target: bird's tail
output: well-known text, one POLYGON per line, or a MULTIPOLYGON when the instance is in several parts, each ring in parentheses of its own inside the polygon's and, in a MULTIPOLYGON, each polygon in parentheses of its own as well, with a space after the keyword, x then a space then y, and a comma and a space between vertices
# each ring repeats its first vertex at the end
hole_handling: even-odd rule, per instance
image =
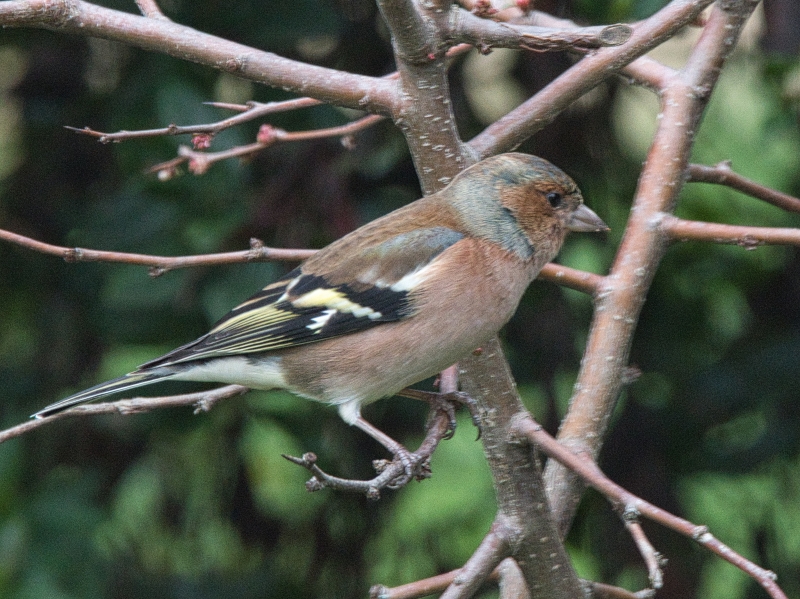
POLYGON ((133 372, 100 384, 70 396, 50 405, 30 417, 40 419, 65 410, 73 406, 89 402, 102 397, 153 383, 157 381, 169 378, 175 374, 167 369, 139 372, 133 372))

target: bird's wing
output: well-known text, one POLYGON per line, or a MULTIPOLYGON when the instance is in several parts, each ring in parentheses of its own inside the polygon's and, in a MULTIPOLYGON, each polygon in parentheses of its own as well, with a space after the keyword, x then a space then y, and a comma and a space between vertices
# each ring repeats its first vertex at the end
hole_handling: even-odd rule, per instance
POLYGON ((325 274, 304 272, 302 265, 282 279, 269 285, 234 309, 217 323, 211 331, 202 337, 140 367, 144 369, 196 360, 289 348, 363 330, 385 322, 397 321, 415 313, 408 295, 424 277, 424 271, 443 251, 463 238, 463 234, 444 227, 435 227, 407 232, 349 254, 346 259, 335 257, 335 267, 325 274))

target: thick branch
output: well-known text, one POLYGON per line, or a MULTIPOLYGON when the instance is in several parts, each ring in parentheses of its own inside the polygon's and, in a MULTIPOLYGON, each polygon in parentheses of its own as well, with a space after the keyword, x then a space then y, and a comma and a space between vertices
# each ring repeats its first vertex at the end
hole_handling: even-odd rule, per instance
MULTIPOLYGON (((755 2, 739 1, 715 6, 698 42, 685 66, 662 91, 662 112, 657 131, 641 176, 627 228, 613 265, 599 294, 585 354, 568 413, 561 426, 558 438, 569 448, 595 458, 599 453, 610 416, 626 378, 625 371, 636 323, 655 271, 666 250, 669 240, 664 232, 652 225, 673 210, 683 183, 696 128, 722 66, 755 2)), ((546 477, 549 494, 562 535, 568 530, 584 485, 575 474, 552 461, 547 466, 546 477)), ((665 8, 686 8, 686 2, 676 2, 665 8)), ((631 43, 640 35, 642 29, 637 28, 631 43)), ((688 17, 690 11, 681 14, 688 17)))
POLYGON ((393 112, 396 100, 396 84, 385 79, 357 75, 287 59, 274 54, 239 44, 163 19, 151 18, 101 7, 79 0, 13 0, 0 3, 0 27, 33 27, 108 39, 212 67, 241 77, 334 104, 388 115, 393 112))
POLYGON ((392 34, 401 91, 397 109, 393 114, 395 122, 406 138, 425 196, 445 187, 456 174, 477 160, 468 146, 462 142, 457 129, 450 99, 445 48, 448 12, 435 4, 426 7, 411 0, 379 0, 378 5, 392 34), (419 28, 413 31, 409 29, 408 22, 418 23, 419 28))
POLYGON ((464 566, 459 571, 440 599, 466 599, 472 597, 480 587, 489 577, 497 565, 511 553, 511 541, 516 531, 507 529, 504 524, 499 513, 489 532, 484 538, 479 546, 464 566))
MULTIPOLYGON (((403 63, 424 63, 431 62, 438 51, 433 24, 420 13, 414 0, 378 0, 378 5, 383 16, 392 32, 392 38, 395 56, 397 61, 403 63)), ((433 9, 439 11, 438 7, 433 9)))
POLYGON ((554 120, 556 116, 570 104, 609 76, 672 36, 687 24, 695 20, 697 16, 713 0, 675 0, 660 11, 635 26, 633 34, 628 42, 618 47, 600 49, 581 60, 533 97, 488 127, 468 143, 482 159, 499 152, 510 151, 536 132, 554 120))
POLYGON ((593 48, 605 46, 617 46, 627 41, 633 30, 627 25, 616 24, 614 25, 580 28, 560 29, 504 23, 481 18, 465 10, 454 6, 450 17, 451 27, 448 36, 453 43, 467 42, 485 51, 493 47, 513 48, 517 49, 526 48, 541 51, 567 50, 575 48, 593 48))
POLYGON ((498 341, 495 337, 485 344, 482 351, 468 357, 459 363, 462 388, 478 402, 484 415, 483 438, 484 450, 492 473, 498 504, 498 514, 494 523, 502 528, 494 531, 509 540, 510 554, 519 564, 533 598, 570 599, 581 596, 581 587, 552 519, 538 461, 528 447, 513 442, 508 435, 515 420, 526 412, 520 400, 498 341))

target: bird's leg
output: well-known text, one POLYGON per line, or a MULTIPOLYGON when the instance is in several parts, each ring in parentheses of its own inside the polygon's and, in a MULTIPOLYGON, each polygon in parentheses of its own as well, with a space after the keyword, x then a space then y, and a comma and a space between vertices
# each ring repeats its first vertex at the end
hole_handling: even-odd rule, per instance
MULTIPOLYGON (((378 499, 382 488, 398 489, 414 479, 421 480, 430 477, 430 457, 447 431, 449 424, 445 424, 441 418, 435 419, 429 424, 425 439, 416 451, 413 453, 359 415, 347 420, 372 437, 394 455, 394 461, 382 460, 372 461, 378 473, 374 479, 364 481, 343 479, 327 474, 316 465, 317 456, 311 452, 299 457, 284 455, 283 457, 295 464, 305 468, 314 475, 306 484, 308 491, 317 491, 323 488, 328 488, 351 492, 364 492, 369 499, 378 499)), ((434 393, 428 394, 412 396, 428 401, 429 397, 439 395, 434 393)), ((432 412, 437 414, 453 412, 452 405, 449 409, 442 407, 443 412, 432 412)))
POLYGON ((366 433, 386 448, 403 466, 404 475, 395 479, 389 487, 392 488, 399 488, 414 478, 421 480, 429 477, 429 473, 426 475, 424 463, 426 457, 411 452, 401 444, 367 421, 362 416, 358 416, 353 423, 356 427, 366 433))
POLYGON ((455 409, 455 405, 466 407, 469 410, 473 423, 478 430, 478 438, 480 438, 481 432, 481 416, 478 404, 472 397, 463 392, 457 391, 441 393, 405 388, 396 395, 409 398, 423 401, 429 404, 433 410, 444 412, 448 416, 449 422, 449 427, 444 439, 450 439, 454 435, 456 427, 455 409))

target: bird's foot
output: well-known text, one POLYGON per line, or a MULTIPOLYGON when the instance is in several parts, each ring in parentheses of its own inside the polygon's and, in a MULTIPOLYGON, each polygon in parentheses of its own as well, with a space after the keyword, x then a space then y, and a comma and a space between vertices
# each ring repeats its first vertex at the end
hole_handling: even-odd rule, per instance
POLYGON ((440 393, 411 389, 404 389, 397 395, 423 401, 429 404, 432 409, 429 426, 438 413, 443 413, 448 417, 449 425, 443 439, 450 439, 454 435, 457 424, 455 415, 456 407, 465 406, 469 411, 474 425, 478 430, 478 439, 481 435, 481 414, 477 401, 466 393, 458 391, 444 393, 440 393))
POLYGON ((412 480, 420 481, 431 477, 430 456, 422 453, 411 452, 400 444, 399 446, 393 449, 394 453, 394 458, 392 461, 383 459, 373 461, 373 466, 378 474, 381 475, 388 471, 392 472, 399 471, 386 485, 387 488, 394 489, 398 489, 407 484, 412 480))
POLYGON ((314 476, 306 482, 306 489, 310 492, 318 491, 327 488, 341 491, 363 493, 370 499, 379 500, 381 490, 385 488, 395 490, 400 488, 412 480, 422 480, 430 477, 431 473, 429 460, 430 456, 418 453, 410 452, 403 447, 404 451, 396 452, 394 460, 374 460, 373 465, 378 474, 375 478, 368 480, 357 480, 340 478, 327 473, 317 466, 317 458, 316 454, 309 452, 300 457, 282 455, 285 459, 308 470, 314 476))

